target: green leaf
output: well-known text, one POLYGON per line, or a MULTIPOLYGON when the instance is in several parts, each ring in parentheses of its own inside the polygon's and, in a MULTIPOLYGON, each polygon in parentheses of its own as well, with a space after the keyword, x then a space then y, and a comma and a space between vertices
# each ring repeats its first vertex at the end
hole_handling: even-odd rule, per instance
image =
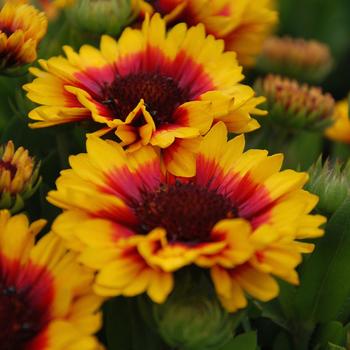
POLYGON ((113 298, 106 303, 103 308, 104 312, 104 321, 108 350, 132 350, 131 340, 132 336, 131 319, 127 300, 122 298, 113 298))
POLYGON ((346 348, 341 346, 339 346, 335 344, 329 343, 327 347, 327 350, 346 350, 346 348))
POLYGON ((315 349, 323 349, 328 348, 328 344, 331 343, 335 345, 340 346, 346 345, 347 331, 341 323, 336 321, 332 321, 325 324, 320 325, 315 333, 313 337, 313 341, 316 345, 315 349))
POLYGON ((220 350, 256 350, 257 348, 257 337, 256 332, 252 331, 253 332, 248 332, 237 336, 224 346, 224 347, 220 348, 220 350))
POLYGON ((164 344, 159 335, 147 326, 142 317, 135 298, 127 298, 118 297, 110 300, 104 305, 105 328, 108 350, 162 350, 166 349, 164 344))
POLYGON ((304 263, 301 273, 301 282, 296 294, 296 310, 300 319, 306 322, 325 322, 336 319, 337 316, 350 293, 350 229, 350 200, 349 197, 335 213, 330 220, 326 228, 326 235, 317 244, 316 249, 312 256, 304 263))
POLYGON ((289 329, 288 320, 283 312, 281 305, 278 300, 274 300, 267 303, 261 304, 263 303, 255 302, 255 303, 262 311, 262 316, 269 319, 282 328, 287 330, 289 329))
POLYGON ((303 171, 307 170, 318 158, 322 151, 322 134, 315 132, 308 132, 304 131, 299 133, 294 137, 293 137, 285 148, 285 156, 286 158, 284 166, 286 168, 291 168, 295 169, 297 168, 303 171), (307 149, 307 152, 304 151, 307 149))
POLYGON ((292 350, 293 348, 292 346, 290 337, 284 332, 280 332, 275 339, 273 345, 273 350, 282 350, 280 349, 287 350, 292 350))

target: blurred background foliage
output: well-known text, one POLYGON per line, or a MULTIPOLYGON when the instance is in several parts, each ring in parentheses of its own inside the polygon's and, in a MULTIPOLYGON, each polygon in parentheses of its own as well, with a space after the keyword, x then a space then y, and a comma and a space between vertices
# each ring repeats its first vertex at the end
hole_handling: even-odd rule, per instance
POLYGON ((278 30, 278 35, 288 35, 293 37, 318 40, 329 45, 335 61, 335 64, 332 72, 323 84, 323 88, 334 96, 335 99, 340 99, 345 97, 348 93, 350 89, 350 71, 349 67, 350 61, 350 0, 279 0, 278 3, 280 15, 280 22, 278 30))

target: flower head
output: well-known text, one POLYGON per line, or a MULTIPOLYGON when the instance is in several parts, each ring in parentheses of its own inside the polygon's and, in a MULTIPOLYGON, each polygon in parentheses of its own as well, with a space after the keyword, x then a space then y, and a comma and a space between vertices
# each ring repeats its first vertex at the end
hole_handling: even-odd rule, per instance
POLYGON ((237 52, 239 63, 245 66, 251 66, 255 61, 255 57, 260 51, 264 40, 277 21, 277 13, 274 9, 274 1, 268 0, 238 0, 234 1, 230 0, 158 0, 152 2, 152 6, 146 1, 141 1, 143 5, 143 12, 149 13, 158 12, 165 16, 166 21, 170 22, 174 20, 178 22, 182 21, 192 25, 203 23, 208 33, 214 35, 216 38, 225 40, 225 49, 237 52))
POLYGON ((115 142, 102 140, 94 136, 87 138, 87 153, 69 157, 72 169, 63 171, 57 182, 57 191, 49 192, 48 201, 65 210, 54 223, 53 230, 66 240, 69 247, 80 252, 79 260, 98 271, 94 289, 98 294, 131 296, 146 292, 155 302, 163 302, 174 287, 173 273, 186 266, 194 264, 205 269, 210 269, 213 282, 221 301, 228 310, 232 311, 247 306, 245 292, 260 300, 268 300, 278 295, 278 284, 271 275, 275 275, 292 283, 298 283, 298 277, 294 269, 301 262, 301 252, 310 252, 314 245, 299 243, 299 239, 321 236, 324 232, 317 227, 324 222, 324 217, 308 215, 317 203, 317 197, 301 189, 309 176, 290 170, 280 171, 282 155, 267 156, 267 151, 251 150, 243 153, 244 139, 242 135, 226 142, 227 130, 223 123, 218 123, 209 132, 201 143, 196 159, 196 174, 193 178, 175 177, 162 168, 159 156, 153 148, 146 146, 133 153, 127 153, 115 142))
POLYGON ((255 107, 265 99, 254 97, 254 91, 249 87, 238 83, 243 77, 233 52, 223 52, 223 42, 215 40, 212 36, 206 36, 202 25, 188 29, 185 24, 178 24, 166 34, 165 23, 157 14, 151 20, 146 19, 141 30, 126 28, 118 42, 107 36, 102 37, 100 51, 90 46, 83 46, 77 54, 69 47, 65 47, 67 58, 55 57, 40 63, 44 71, 37 69, 30 70, 39 78, 24 86, 29 99, 42 105, 30 112, 29 117, 36 121, 31 127, 42 127, 85 120, 92 121, 100 134, 113 130, 124 146, 133 151, 147 144, 161 148, 166 166, 175 174, 194 175, 194 158, 192 154, 198 144, 198 137, 206 133, 213 123, 221 120, 225 122, 230 132, 246 132, 258 127, 257 122, 249 114, 265 114, 255 107))
POLYGON ((46 222, 39 220, 29 225, 27 217, 22 214, 11 217, 8 211, 4 210, 0 212, 0 341, 2 349, 44 350, 55 349, 59 350, 76 349, 96 350, 100 349, 98 342, 92 335, 100 326, 100 314, 96 312, 101 303, 101 298, 93 294, 91 290, 92 275, 90 271, 79 265, 75 261, 75 254, 67 251, 58 237, 52 234, 47 235, 34 245, 35 236, 46 222))
POLYGON ((319 83, 325 78, 332 68, 332 57, 328 46, 317 41, 313 40, 307 41, 303 39, 293 39, 289 37, 280 38, 276 37, 269 37, 264 44, 261 56, 258 62, 258 67, 261 71, 287 76, 294 79, 311 83, 319 83))
POLYGON ((0 209, 9 209, 14 212, 18 211, 22 208, 24 200, 28 199, 35 192, 39 185, 41 180, 39 176, 39 167, 29 155, 27 150, 22 147, 15 149, 13 142, 9 141, 5 146, 0 147, 0 209))
POLYGON ((297 81, 273 75, 267 75, 264 79, 260 79, 256 82, 255 87, 257 91, 266 97, 267 105, 269 112, 269 117, 267 121, 291 130, 305 129, 310 130, 321 130, 328 126, 332 123, 331 117, 334 107, 334 99, 330 94, 322 92, 321 88, 315 87, 311 87, 305 84, 301 85, 297 81))
POLYGON ((35 9, 34 7, 29 5, 8 1, 3 6, 0 11, 0 72, 4 72, 7 73, 20 66, 33 62, 37 56, 37 46, 45 34, 47 29, 47 20, 44 14, 35 9))
POLYGON ((329 139, 340 142, 350 144, 350 120, 349 107, 348 100, 344 99, 344 100, 337 102, 335 106, 334 112, 332 116, 333 123, 330 127, 325 130, 325 134, 329 139))

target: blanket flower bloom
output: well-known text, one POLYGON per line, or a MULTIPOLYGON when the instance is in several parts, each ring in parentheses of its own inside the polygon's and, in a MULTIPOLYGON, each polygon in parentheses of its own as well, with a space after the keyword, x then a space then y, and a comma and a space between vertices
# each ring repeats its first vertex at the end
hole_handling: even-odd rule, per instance
POLYGON ((52 233, 47 235, 34 245, 35 236, 45 224, 45 220, 39 220, 29 224, 27 217, 22 214, 11 217, 8 211, 2 210, 0 214, 0 339, 1 349, 41 350, 58 349, 56 350, 73 349, 100 350, 100 345, 92 335, 100 326, 100 315, 97 311, 101 303, 102 299, 92 293, 91 284, 93 276, 90 271, 76 263, 75 254, 67 252, 59 238, 52 233))
POLYGON ((142 12, 149 13, 158 12, 162 14, 167 22, 175 21, 178 22, 185 22, 190 25, 195 25, 199 23, 203 23, 208 33, 214 35, 216 38, 225 40, 225 48, 236 52, 240 63, 245 66, 250 66, 254 64, 255 58, 261 50, 264 40, 271 31, 276 23, 278 18, 277 13, 274 9, 274 1, 270 0, 257 0, 253 1, 249 0, 173 0, 158 0, 150 2, 142 0, 142 12))
POLYGON ((15 149, 14 145, 12 141, 8 141, 8 143, 0 148, 0 209, 8 209, 15 212, 22 208, 25 200, 32 196, 41 183, 41 179, 39 176, 39 165, 36 164, 33 158, 29 156, 28 152, 29 151, 22 147, 15 149))
POLYGON ((46 33, 47 27, 47 20, 45 14, 40 12, 31 5, 8 1, 3 6, 0 11, 0 72, 7 72, 11 69, 33 62, 37 56, 37 46, 46 33))
POLYGON ((342 100, 336 103, 333 115, 332 114, 333 125, 326 129, 325 133, 328 138, 334 141, 338 141, 343 143, 350 144, 350 117, 348 101, 347 99, 342 100))
POLYGON ((202 24, 188 29, 184 23, 178 24, 167 33, 164 21, 156 14, 152 19, 146 18, 141 30, 128 28, 123 33, 118 42, 107 36, 102 37, 100 50, 86 45, 77 53, 70 47, 64 47, 67 58, 55 57, 40 61, 43 71, 32 67, 31 72, 38 77, 33 82, 24 86, 29 99, 41 105, 30 112, 29 117, 37 122, 30 125, 35 128, 86 120, 94 122, 100 135, 113 130, 123 145, 132 151, 149 144, 161 149, 167 168, 176 175, 193 176, 195 166, 193 153, 198 144, 198 137, 205 134, 213 124, 221 120, 225 122, 230 132, 242 133, 256 129, 260 125, 249 115, 265 113, 255 107, 265 99, 254 97, 254 91, 249 87, 238 83, 243 77, 233 52, 223 52, 223 42, 206 35, 202 24))
POLYGON ((49 192, 48 201, 65 210, 55 221, 52 229, 64 239, 68 247, 79 252, 79 261, 98 271, 94 287, 95 293, 105 296, 132 296, 146 292, 154 302, 162 303, 173 289, 175 271, 192 264, 211 271, 212 279, 221 302, 231 312, 247 305, 246 293, 264 302, 278 295, 278 285, 272 274, 297 285, 298 276, 294 269, 301 261, 301 253, 312 252, 313 244, 301 243, 299 239, 322 236, 323 230, 318 227, 325 221, 325 217, 309 214, 317 202, 317 197, 301 189, 309 175, 290 170, 280 171, 283 155, 268 156, 265 150, 250 150, 244 153, 244 136, 239 136, 227 142, 227 129, 221 121, 215 125, 202 140, 196 158, 196 174, 193 178, 176 177, 170 174, 162 167, 158 153, 151 147, 146 146, 133 153, 126 153, 119 144, 92 136, 87 139, 87 153, 69 157, 72 169, 64 170, 57 182, 57 190, 49 192))

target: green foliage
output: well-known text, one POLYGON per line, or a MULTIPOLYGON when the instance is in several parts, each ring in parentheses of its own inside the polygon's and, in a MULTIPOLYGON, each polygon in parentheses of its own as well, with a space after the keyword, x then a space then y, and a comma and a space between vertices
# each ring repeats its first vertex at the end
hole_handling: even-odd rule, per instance
POLYGON ((237 336, 224 346, 224 347, 220 348, 220 350, 256 350, 257 348, 257 337, 256 332, 252 331, 237 336))
POLYGON ((334 214, 327 225, 325 237, 318 242, 315 252, 303 265, 300 273, 301 279, 301 283, 296 295, 296 310, 299 317, 303 322, 327 322, 336 319, 350 292, 350 259, 350 201, 348 198, 341 207, 334 214))

